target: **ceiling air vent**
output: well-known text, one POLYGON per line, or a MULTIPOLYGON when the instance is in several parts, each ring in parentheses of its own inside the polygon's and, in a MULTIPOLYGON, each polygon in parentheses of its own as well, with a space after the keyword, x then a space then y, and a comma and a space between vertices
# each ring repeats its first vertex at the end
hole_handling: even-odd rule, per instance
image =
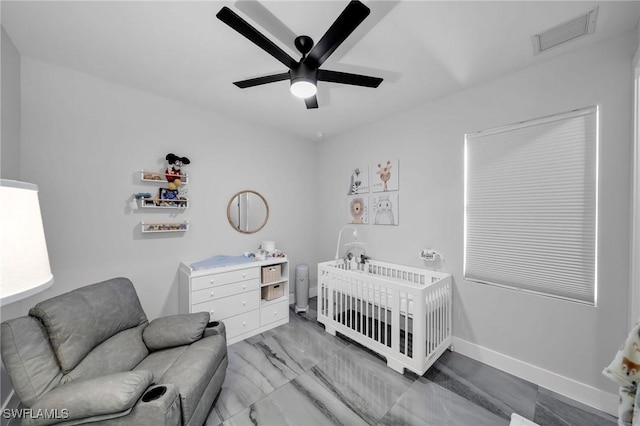
POLYGON ((594 32, 598 10, 598 6, 584 15, 577 17, 557 26, 540 33, 532 36, 534 51, 536 55, 575 39, 585 36, 594 32))

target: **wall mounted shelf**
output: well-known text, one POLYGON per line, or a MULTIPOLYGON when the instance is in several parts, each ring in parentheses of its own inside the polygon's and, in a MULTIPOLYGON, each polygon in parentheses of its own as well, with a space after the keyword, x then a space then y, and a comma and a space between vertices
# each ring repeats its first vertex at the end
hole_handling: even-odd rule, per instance
POLYGON ((176 232, 185 232, 189 230, 189 223, 188 221, 173 223, 175 222, 159 223, 149 223, 142 221, 141 224, 141 233, 153 233, 176 232))
MULTIPOLYGON (((161 184, 168 183, 167 178, 165 173, 152 172, 141 170, 140 173, 140 180, 144 182, 160 183, 161 184)), ((188 184, 188 175, 184 174, 180 175, 176 175, 175 178, 179 178, 182 184, 188 184)))
POLYGON ((189 199, 171 199, 149 198, 141 198, 138 200, 141 208, 154 208, 185 209, 189 207, 189 199))

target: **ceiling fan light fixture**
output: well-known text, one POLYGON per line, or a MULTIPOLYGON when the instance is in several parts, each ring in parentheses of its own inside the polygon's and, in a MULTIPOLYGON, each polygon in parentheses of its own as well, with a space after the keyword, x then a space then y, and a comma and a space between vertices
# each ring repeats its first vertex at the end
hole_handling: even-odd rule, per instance
POLYGON ((317 90, 317 82, 321 81, 376 88, 382 82, 382 78, 373 77, 350 73, 319 69, 327 59, 352 33, 364 20, 370 13, 370 9, 359 0, 351 0, 346 7, 316 44, 309 36, 301 35, 295 38, 294 43, 297 49, 302 55, 300 59, 296 60, 228 7, 224 6, 216 15, 216 17, 287 67, 289 71, 235 82, 233 84, 242 89, 290 79, 290 92, 295 96, 303 99, 307 109, 318 109, 317 90))
POLYGON ((300 98, 308 98, 314 96, 317 92, 317 88, 313 81, 301 78, 291 82, 290 90, 293 95, 300 98))
POLYGON ((304 62, 300 62, 297 67, 290 69, 290 91, 294 96, 305 99, 315 96, 317 92, 317 69, 308 67, 304 62))

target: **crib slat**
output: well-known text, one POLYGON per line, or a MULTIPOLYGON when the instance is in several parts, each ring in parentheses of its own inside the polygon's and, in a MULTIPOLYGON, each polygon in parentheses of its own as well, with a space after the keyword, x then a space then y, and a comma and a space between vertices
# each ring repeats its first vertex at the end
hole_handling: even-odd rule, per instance
POLYGON ((435 335, 434 342, 433 346, 435 350, 439 344, 440 336, 440 314, 439 295, 437 291, 434 294, 434 317, 435 335))
POLYGON ((351 314, 352 310, 352 294, 353 284, 352 280, 348 280, 347 285, 347 308, 346 306, 347 314, 347 326, 352 328, 351 314))
POLYGON ((441 314, 441 326, 440 324, 441 330, 441 342, 445 340, 446 336, 446 316, 447 312, 446 307, 446 302, 445 295, 446 297, 445 289, 441 288, 439 293, 440 297, 440 302, 441 310, 440 308, 441 314))
POLYGON ((369 284, 364 282, 363 287, 363 297, 364 303, 363 314, 363 334, 368 337, 368 332, 369 302, 369 284))
MULTIPOLYGON (((376 303, 376 308, 374 311, 374 322, 375 326, 374 333, 374 337, 373 335, 374 340, 379 341, 380 333, 380 303, 376 303)), ((375 287, 379 295, 380 293, 380 298, 382 298, 382 288, 380 287, 375 287)))
POLYGON ((441 336, 441 308, 438 302, 440 301, 440 295, 438 290, 435 294, 436 300, 436 318, 435 322, 436 328, 436 338, 434 342, 434 349, 439 345, 441 336))

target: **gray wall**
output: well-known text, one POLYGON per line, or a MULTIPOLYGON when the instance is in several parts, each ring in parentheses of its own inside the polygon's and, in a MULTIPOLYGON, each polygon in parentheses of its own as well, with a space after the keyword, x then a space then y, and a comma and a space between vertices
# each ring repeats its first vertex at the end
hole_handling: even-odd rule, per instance
MULTIPOLYGON (((0 105, 1 112, 0 159, 0 178, 20 180, 20 107, 21 103, 20 96, 20 55, 2 26, 0 26, 1 51, 1 85, 0 92, 1 96, 0 105)), ((12 388, 7 374, 3 364, 0 364, 0 404, 5 404, 11 392, 12 388)), ((2 425, 8 423, 6 419, 2 418, 2 425)))
POLYGON ((315 262, 315 212, 308 207, 314 204, 316 145, 279 133, 133 89, 25 57, 22 63, 22 179, 39 185, 41 206, 55 284, 49 290, 19 303, 22 313, 39 300, 115 276, 127 276, 134 282, 144 308, 150 318, 178 313, 177 269, 181 260, 198 260, 218 254, 237 254, 258 248, 261 240, 274 240, 277 246, 289 255, 291 264, 315 262), (163 156, 170 152, 190 158, 188 193, 191 206, 185 211, 141 209, 132 211, 128 204, 133 193, 158 191, 159 186, 139 182, 140 169, 162 171, 167 166, 163 156), (243 189, 253 189, 263 194, 271 207, 268 224, 258 234, 246 235, 234 231, 227 221, 226 208, 231 195, 243 189), (187 233, 141 234, 139 223, 143 221, 190 220, 191 228, 187 233))
POLYGON ((0 178, 19 180, 20 176, 20 63, 20 55, 2 26, 1 29, 1 87, 1 126, 0 167, 0 178))
POLYGON ((321 235, 320 256, 325 259, 333 258, 337 230, 346 223, 345 183, 347 168, 359 164, 370 164, 389 159, 400 159, 399 227, 365 225, 359 226, 360 240, 368 243, 368 252, 375 258, 415 266, 428 266, 417 259, 420 248, 432 248, 444 254, 447 263, 439 266, 454 275, 454 337, 613 394, 617 388, 600 374, 626 336, 629 274, 630 190, 632 171, 632 83, 631 60, 637 46, 637 34, 631 32, 621 37, 549 61, 397 115, 320 144, 319 163, 324 178, 319 184, 319 201, 326 213, 319 228, 321 235), (464 134, 596 104, 600 106, 600 133, 598 307, 592 307, 465 281, 463 277, 463 211, 464 134))

